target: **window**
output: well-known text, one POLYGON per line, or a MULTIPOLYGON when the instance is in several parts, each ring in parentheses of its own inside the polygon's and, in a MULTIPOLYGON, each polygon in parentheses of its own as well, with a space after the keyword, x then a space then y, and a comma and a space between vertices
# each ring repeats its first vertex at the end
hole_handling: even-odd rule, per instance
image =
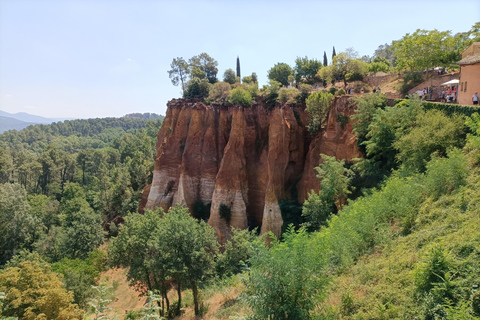
POLYGON ((461 82, 460 91, 461 93, 463 90, 463 84, 465 83, 461 82))
POLYGON ((467 90, 467 81, 465 81, 464 92, 468 91, 467 90))

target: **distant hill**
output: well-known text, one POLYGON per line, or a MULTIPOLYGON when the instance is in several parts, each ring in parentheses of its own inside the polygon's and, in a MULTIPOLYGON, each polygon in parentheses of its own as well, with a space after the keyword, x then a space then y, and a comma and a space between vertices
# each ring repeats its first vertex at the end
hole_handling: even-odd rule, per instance
POLYGON ((0 111, 0 116, 5 117, 12 118, 21 121, 25 122, 29 122, 31 124, 49 124, 53 122, 55 122, 67 120, 67 118, 47 118, 40 116, 30 114, 23 112, 12 114, 4 111, 0 111))
POLYGON ((21 130, 27 127, 27 126, 35 124, 35 123, 28 122, 22 121, 11 117, 1 116, 0 114, 0 134, 6 131, 11 130, 21 130))

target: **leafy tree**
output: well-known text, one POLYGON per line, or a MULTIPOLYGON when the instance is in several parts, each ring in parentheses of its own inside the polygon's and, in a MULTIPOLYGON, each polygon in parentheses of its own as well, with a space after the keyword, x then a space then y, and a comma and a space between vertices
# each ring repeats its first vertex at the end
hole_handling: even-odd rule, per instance
POLYGON ((64 195, 60 204, 60 212, 66 217, 62 226, 62 233, 64 233, 64 238, 61 244, 61 249, 62 255, 73 259, 78 258, 86 258, 90 252, 97 248, 103 243, 104 235, 102 224, 101 216, 94 212, 86 200, 85 195, 82 188, 76 184, 67 184, 64 195))
POLYGON ((435 152, 440 156, 446 157, 448 148, 462 147, 462 139, 464 118, 457 115, 450 117, 446 116, 442 111, 436 110, 429 110, 424 113, 419 114, 415 122, 415 126, 406 134, 399 137, 393 146, 399 151, 397 157, 401 163, 409 169, 421 172, 425 170, 426 163, 431 159, 431 154, 435 152))
POLYGON ((323 66, 328 66, 328 62, 326 53, 324 50, 323 62, 323 66))
POLYGON ((392 67, 390 61, 384 58, 376 57, 369 65, 369 72, 375 73, 380 72, 388 72, 391 68, 392 67))
POLYGON ((381 45, 375 50, 374 55, 375 58, 385 59, 390 62, 391 66, 396 66, 396 57, 392 49, 392 45, 386 43, 383 45, 381 45))
POLYGON ((320 130, 321 126, 327 115, 332 101, 333 101, 333 95, 329 93, 320 92, 316 92, 311 94, 306 100, 306 109, 308 113, 308 130, 312 133, 316 133, 320 130))
POLYGON ((36 262, 26 261, 21 263, 19 267, 10 267, 4 270, 0 271, 0 291, 5 292, 6 296, 4 302, 6 306, 2 312, 2 315, 9 316, 15 316, 22 320, 58 319, 73 320, 83 319, 83 312, 77 305, 73 304, 73 297, 72 293, 68 292, 63 288, 63 284, 56 274, 51 271, 49 265, 40 265, 36 262))
POLYGON ((315 59, 308 59, 308 57, 302 58, 298 57, 295 61, 295 65, 294 70, 295 80, 297 83, 304 82, 308 84, 312 84, 318 81, 317 75, 318 71, 322 66, 321 62, 315 59))
POLYGON ((359 146, 361 146, 362 142, 366 140, 366 135, 369 130, 369 126, 372 121, 373 117, 379 108, 384 109, 387 104, 387 100, 385 95, 379 94, 372 94, 370 95, 366 95, 353 99, 356 103, 355 114, 350 117, 354 122, 353 127, 353 131, 356 135, 359 146))
POLYGON ((213 83, 217 82, 217 78, 216 76, 218 72, 218 62, 207 54, 208 53, 201 53, 201 54, 193 57, 189 59, 189 65, 192 70, 193 70, 193 68, 197 67, 205 72, 207 78, 209 83, 213 84, 213 83))
POLYGON ((288 64, 284 63, 278 63, 268 71, 268 77, 270 80, 274 80, 279 82, 284 86, 288 86, 289 84, 289 76, 293 75, 293 71, 291 67, 288 64))
POLYGON ((243 230, 232 228, 230 235, 223 247, 224 249, 223 253, 219 254, 215 265, 216 273, 222 277, 230 276, 241 272, 251 255, 250 247, 255 244, 255 245, 259 245, 255 242, 257 241, 256 230, 249 231, 248 229, 243 230))
POLYGON ((386 107, 383 109, 377 109, 368 128, 368 132, 366 135, 366 140, 362 143, 365 147, 367 159, 367 163, 377 168, 373 170, 378 170, 387 173, 398 166, 396 155, 398 150, 393 146, 397 138, 407 134, 413 127, 418 114, 423 112, 422 102, 418 99, 414 98, 399 103, 393 107, 386 107))
POLYGON ((253 312, 252 319, 312 319, 315 309, 322 301, 322 294, 326 291, 327 277, 321 273, 325 265, 325 258, 318 256, 318 250, 309 239, 309 235, 302 227, 297 233, 292 225, 283 236, 284 242, 273 239, 270 250, 266 247, 259 247, 255 249, 250 260, 251 266, 246 283, 246 300, 253 312))
POLYGON ((229 102, 233 104, 239 104, 243 106, 244 107, 250 107, 252 98, 251 93, 241 87, 238 87, 231 90, 230 95, 229 102))
POLYGON ((108 249, 109 265, 128 268, 127 277, 132 284, 140 283, 145 288, 150 291, 159 290, 162 296, 162 312, 168 312, 169 308, 169 302, 167 292, 167 288, 165 283, 171 276, 170 266, 167 260, 169 258, 167 252, 162 250, 171 242, 162 243, 158 243, 162 249, 158 247, 156 242, 152 242, 159 234, 163 218, 163 210, 159 209, 155 211, 146 210, 144 215, 133 213, 126 216, 124 224, 120 229, 118 237, 111 239, 108 249))
POLYGON ((203 71, 200 67, 194 66, 191 71, 191 75, 192 79, 196 78, 201 79, 206 79, 206 74, 204 70, 203 71))
POLYGON ((252 78, 252 82, 257 83, 258 83, 258 78, 256 73, 254 71, 251 76, 252 78))
POLYGON ((368 69, 368 65, 364 62, 358 59, 353 58, 346 53, 342 52, 333 58, 331 68, 332 66, 332 72, 334 77, 338 79, 342 79, 346 87, 347 81, 351 81, 362 80, 368 69))
POLYGON ((240 79, 241 77, 240 62, 239 58, 237 55, 236 70, 236 77, 240 79))
POLYGON ((73 292, 74 296, 74 302, 84 309, 87 304, 87 300, 95 295, 95 293, 92 286, 96 285, 103 267, 103 261, 106 254, 99 250, 96 250, 89 254, 88 258, 84 260, 78 259, 72 259, 64 258, 58 262, 52 264, 52 271, 59 273, 63 275, 63 281, 67 290, 73 292))
POLYGON ((154 235, 155 250, 154 255, 164 256, 156 266, 162 265, 166 265, 171 272, 172 276, 177 280, 178 304, 178 308, 177 313, 179 313, 181 305, 181 284, 184 283, 191 287, 193 295, 195 315, 199 315, 200 311, 199 306, 199 298, 198 285, 207 279, 212 273, 214 266, 214 260, 218 250, 218 243, 213 228, 203 221, 197 222, 197 220, 191 217, 187 209, 177 206, 170 209, 168 213, 162 219, 159 232, 154 235))
POLYGON ((321 153, 322 164, 314 168, 318 173, 317 178, 321 179, 320 185, 321 189, 317 195, 312 191, 304 204, 303 210, 303 214, 310 228, 317 229, 324 224, 331 213, 341 209, 346 202, 348 196, 351 192, 349 189, 350 182, 353 175, 353 171, 349 169, 345 168, 345 160, 337 160, 334 158, 321 153))
POLYGON ((333 45, 332 56, 332 62, 333 60, 336 55, 335 47, 333 45))
POLYGON ((324 87, 325 85, 326 87, 327 83, 334 83, 335 81, 334 75, 333 74, 333 70, 332 66, 325 66, 321 68, 320 68, 317 74, 317 76, 322 82, 324 87))
POLYGON ((210 88, 210 84, 208 80, 206 79, 200 79, 197 77, 195 77, 187 83, 185 92, 184 93, 184 97, 188 99, 199 98, 204 98, 208 96, 210 88))
POLYGON ((177 59, 174 58, 170 66, 172 68, 168 72, 173 85, 176 86, 180 83, 181 83, 182 88, 183 93, 185 89, 185 84, 187 81, 190 71, 188 63, 182 58, 180 57, 175 58, 177 59))
POLYGON ((236 83, 237 81, 237 77, 236 79, 235 73, 232 69, 228 69, 224 72, 223 81, 232 85, 236 83))
POLYGON ((434 30, 430 31, 418 29, 414 33, 406 35, 399 40, 393 42, 392 49, 397 59, 397 68, 401 70, 418 71, 439 66, 446 67, 453 63, 455 63, 461 59, 460 53, 462 49, 458 47, 458 39, 452 36, 450 31, 442 31, 434 30))
POLYGON ((97 286, 92 286, 92 288, 95 292, 95 297, 91 298, 88 303, 90 311, 87 313, 86 318, 96 320, 104 319, 108 319, 106 313, 113 308, 109 307, 108 308, 108 304, 113 301, 108 297, 111 295, 111 291, 112 287, 108 286, 106 283, 102 283, 97 286))
POLYGON ((0 265, 4 264, 19 251, 24 248, 29 249, 38 236, 42 226, 40 219, 30 214, 30 208, 27 201, 25 190, 18 184, 0 184, 0 226, 0 265))
POLYGON ((9 150, 10 149, 3 148, 0 144, 0 183, 4 183, 9 182, 10 176, 14 168, 12 155, 11 154, 9 150))

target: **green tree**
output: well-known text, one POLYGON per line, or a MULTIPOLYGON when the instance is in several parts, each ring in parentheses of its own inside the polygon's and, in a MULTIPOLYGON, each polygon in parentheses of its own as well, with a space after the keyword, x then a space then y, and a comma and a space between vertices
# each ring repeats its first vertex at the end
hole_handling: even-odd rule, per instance
POLYGON ((397 59, 397 68, 401 70, 418 71, 438 66, 447 67, 451 64, 455 63, 461 59, 461 52, 464 48, 459 48, 457 38, 453 37, 450 31, 442 31, 434 30, 430 31, 418 29, 414 33, 405 35, 399 40, 393 42, 392 49, 397 59))
POLYGON ((365 75, 368 70, 368 65, 364 62, 359 59, 356 59, 346 53, 341 52, 332 59, 332 73, 335 78, 340 79, 344 81, 345 86, 347 85, 347 81, 363 80, 363 76, 365 75))
POLYGON ((43 226, 40 219, 30 214, 30 208, 27 201, 25 190, 18 184, 11 184, 0 184, 0 238, 0 265, 4 264, 19 251, 22 249, 30 249, 32 244, 37 238, 43 226))
POLYGON ((166 264, 174 277, 177 281, 177 290, 179 299, 177 312, 179 313, 181 305, 181 284, 184 283, 192 289, 194 304, 195 315, 199 315, 200 309, 198 285, 207 279, 212 273, 216 256, 218 251, 218 243, 213 228, 203 221, 197 222, 197 220, 191 217, 187 209, 177 206, 170 209, 168 213, 163 218, 161 222, 160 231, 153 237, 158 251, 154 253, 169 256, 168 260, 162 260, 160 264, 166 264))
POLYGON ((188 99, 199 98, 204 98, 208 96, 210 88, 210 84, 208 80, 206 79, 200 79, 196 77, 195 77, 187 83, 185 92, 184 93, 184 97, 188 99))
POLYGON ((180 82, 182 87, 182 91, 186 90, 185 89, 185 84, 188 78, 190 72, 188 63, 181 57, 177 57, 176 59, 174 58, 170 66, 172 68, 168 72, 173 85, 177 86, 180 82))
POLYGON ((241 79, 240 61, 238 56, 237 55, 236 70, 236 77, 239 79, 241 79))
POLYGON ((323 62, 323 66, 328 66, 328 62, 326 53, 324 50, 323 62))
POLYGON ((335 47, 333 45, 332 56, 332 62, 333 60, 336 55, 335 47))
POLYGON ((331 93, 317 92, 311 94, 306 100, 306 109, 308 113, 308 129, 311 133, 315 133, 319 131, 323 122, 328 114, 330 106, 334 97, 331 93))
POLYGON ((162 296, 162 312, 168 312, 170 306, 167 293, 167 288, 165 283, 171 276, 168 252, 163 250, 171 242, 158 243, 155 240, 160 232, 164 214, 162 208, 155 211, 145 210, 145 214, 132 213, 126 216, 124 224, 120 229, 118 237, 111 239, 108 249, 109 265, 128 268, 127 277, 132 284, 140 283, 145 288, 150 291, 159 290, 162 296))
POLYGON ((431 158, 432 153, 436 153, 440 156, 445 157, 449 148, 462 146, 463 142, 462 136, 464 132, 463 128, 464 118, 457 115, 450 117, 446 116, 442 111, 436 110, 429 110, 424 113, 419 114, 412 129, 406 134, 399 137, 393 145, 398 151, 397 159, 409 169, 421 172, 425 170, 426 164, 431 158))
POLYGON ((284 86, 288 86, 289 84, 289 76, 293 75, 293 71, 291 67, 288 64, 284 63, 278 63, 268 71, 268 77, 270 80, 274 80, 279 82, 284 86))
POLYGON ((396 57, 393 51, 392 47, 393 46, 386 43, 383 45, 381 45, 375 50, 374 55, 375 58, 385 59, 390 62, 391 65, 395 67, 396 65, 396 57))
POLYGON ((236 79, 235 72, 231 69, 227 69, 224 73, 223 77, 223 81, 232 85, 236 83, 237 81, 237 77, 236 79))
POLYGON ((193 57, 189 59, 189 65, 191 70, 196 67, 197 67, 205 72, 207 78, 209 83, 213 84, 213 83, 217 82, 218 62, 206 53, 201 53, 201 54, 193 57))
POLYGON ((351 179, 353 175, 353 171, 346 168, 344 160, 337 160, 334 158, 321 153, 321 158, 324 162, 314 169, 317 171, 317 178, 321 179, 320 185, 321 189, 317 194, 312 191, 303 206, 303 215, 307 221, 307 225, 312 229, 318 230, 320 226, 324 225, 331 213, 341 209, 346 202, 348 196, 351 192, 349 188, 351 179))
POLYGON ((308 59, 308 57, 304 57, 302 58, 298 57, 295 61, 295 65, 294 70, 295 80, 297 83, 304 82, 308 84, 313 84, 318 81, 317 74, 319 70, 322 66, 321 62, 315 59, 308 59))
POLYGON ((67 292, 63 287, 63 284, 56 274, 51 271, 48 264, 40 265, 36 262, 27 261, 20 263, 20 267, 10 267, 4 270, 0 271, 0 291, 5 292, 6 296, 4 302, 6 306, 1 315, 10 316, 15 316, 22 320, 60 319, 71 320, 78 320, 83 318, 83 312, 77 305, 73 304, 73 296, 71 292, 67 292))
POLYGON ((104 237, 104 232, 101 224, 102 220, 100 215, 94 212, 86 200, 85 195, 82 188, 76 184, 72 183, 66 186, 63 198, 60 204, 60 212, 64 215, 65 219, 61 229, 64 235, 63 242, 60 244, 61 248, 62 256, 67 257, 72 259, 79 258, 85 259, 91 251, 97 248, 103 243, 104 237))
POLYGON ((309 239, 309 234, 302 228, 297 233, 292 225, 283 236, 283 242, 278 241, 274 238, 271 244, 271 248, 263 247, 255 248, 250 260, 251 266, 246 283, 246 300, 253 312, 252 319, 276 319, 281 320, 290 319, 294 320, 312 319, 314 311, 322 302, 323 294, 326 289, 327 277, 322 274, 325 263, 325 259, 318 254, 318 250, 309 239))

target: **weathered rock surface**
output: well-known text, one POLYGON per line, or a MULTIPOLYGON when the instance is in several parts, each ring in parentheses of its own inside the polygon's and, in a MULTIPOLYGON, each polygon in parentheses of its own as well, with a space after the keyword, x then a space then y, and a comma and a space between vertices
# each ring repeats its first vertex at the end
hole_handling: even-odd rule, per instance
POLYGON ((268 110, 263 106, 261 101, 249 108, 234 106, 205 106, 201 101, 180 99, 169 101, 164 123, 158 135, 157 152, 152 185, 145 188, 139 212, 144 208, 153 209, 160 206, 166 210, 177 203, 188 207, 193 214, 198 214, 198 208, 210 208, 209 224, 213 226, 222 242, 227 238, 231 227, 240 228, 260 226, 262 233, 272 231, 279 236, 283 222, 278 201, 282 199, 291 199, 293 191, 298 190, 298 201, 303 202, 311 189, 318 191, 319 183, 314 167, 319 165, 320 153, 348 160, 362 156, 358 150, 350 121, 343 126, 338 120, 341 115, 348 117, 354 112, 354 106, 345 95, 335 98, 325 124, 325 128, 312 139, 306 127, 307 115, 303 107, 284 106, 268 110), (229 208, 230 214, 229 224, 220 214, 220 206, 229 208))

